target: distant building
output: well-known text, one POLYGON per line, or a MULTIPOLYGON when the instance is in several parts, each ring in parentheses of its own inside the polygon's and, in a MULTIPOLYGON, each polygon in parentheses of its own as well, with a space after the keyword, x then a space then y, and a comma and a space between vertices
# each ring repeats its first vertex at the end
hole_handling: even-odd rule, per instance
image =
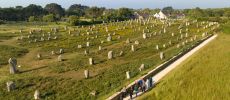
POLYGON ((154 14, 154 17, 158 19, 167 19, 168 17, 161 11, 158 13, 154 14))
POLYGON ((185 18, 185 14, 176 14, 176 18, 179 19, 184 19, 185 18))
POLYGON ((151 16, 148 14, 142 13, 134 12, 134 19, 147 19, 151 16))

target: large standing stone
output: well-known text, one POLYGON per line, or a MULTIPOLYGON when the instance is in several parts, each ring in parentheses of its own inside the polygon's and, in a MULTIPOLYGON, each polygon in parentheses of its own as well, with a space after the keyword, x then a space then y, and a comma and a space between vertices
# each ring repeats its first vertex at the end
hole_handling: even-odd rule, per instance
POLYGON ((89 71, 87 70, 85 70, 84 73, 86 79, 89 78, 89 71))
POLYGON ((15 83, 13 81, 9 81, 6 83, 7 87, 7 91, 9 92, 15 89, 15 83))
POLYGON ((126 73, 126 78, 129 79, 130 79, 130 72, 128 70, 126 73))
POLYGON ((108 59, 112 59, 113 57, 113 51, 109 51, 108 54, 108 59))
POLYGON ((94 65, 94 63, 93 58, 89 58, 89 63, 90 65, 94 65))
POLYGON ((17 71, 16 66, 17 68, 17 60, 14 58, 10 58, 8 61, 8 62, 10 65, 10 74, 15 74, 17 71))
POLYGON ((41 97, 40 98, 40 94, 39 90, 36 90, 34 94, 34 98, 35 100, 39 100, 41 97))

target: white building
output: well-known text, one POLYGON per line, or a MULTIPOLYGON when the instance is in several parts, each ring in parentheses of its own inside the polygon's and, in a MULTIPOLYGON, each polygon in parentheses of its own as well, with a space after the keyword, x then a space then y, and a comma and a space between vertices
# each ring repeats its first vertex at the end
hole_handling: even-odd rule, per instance
POLYGON ((155 14, 154 17, 158 19, 167 19, 167 17, 161 10, 160 12, 155 14))

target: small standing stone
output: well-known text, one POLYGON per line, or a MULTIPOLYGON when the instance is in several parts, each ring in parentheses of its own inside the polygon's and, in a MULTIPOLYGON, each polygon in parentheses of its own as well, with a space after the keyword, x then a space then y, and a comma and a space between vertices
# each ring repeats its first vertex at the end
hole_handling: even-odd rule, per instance
POLYGON ((89 71, 87 70, 85 70, 84 73, 86 79, 89 78, 89 71))
POLYGON ((127 44, 130 43, 130 40, 129 37, 126 41, 127 44))
POLYGON ((162 52, 160 52, 160 59, 163 60, 164 58, 164 53, 162 52))
POLYGON ((138 45, 139 43, 138 39, 137 41, 136 39, 135 44, 138 45))
POLYGON ((86 45, 88 48, 90 46, 90 42, 87 42, 86 45))
POLYGON ((113 51, 109 51, 108 54, 108 59, 112 59, 113 57, 113 51))
POLYGON ((10 65, 10 74, 15 74, 17 71, 16 66, 17 68, 17 60, 14 58, 10 58, 8 62, 10 65))
POLYGON ((108 36, 107 39, 108 42, 112 40, 112 37, 110 36, 108 36))
POLYGON ((59 55, 58 58, 59 63, 60 62, 63 61, 62 56, 63 55, 59 55))
POLYGON ((147 34, 145 33, 143 33, 143 39, 146 39, 147 38, 147 34))
POLYGON ((37 53, 37 57, 40 61, 41 60, 41 56, 42 57, 40 53, 38 55, 37 53))
POLYGON ((123 51, 120 51, 119 56, 123 56, 123 51))
POLYGON ((9 81, 6 83, 7 87, 7 91, 9 92, 15 89, 15 83, 13 81, 9 81))
POLYGON ((34 98, 35 100, 39 100, 40 98, 40 94, 39 90, 36 90, 34 94, 34 98))
POLYGON ((89 54, 89 50, 87 48, 84 52, 85 55, 88 55, 89 54))
POLYGON ((94 64, 93 58, 89 58, 89 64, 92 65, 94 64))
POLYGON ((135 49, 134 45, 131 45, 131 51, 133 51, 134 53, 135 49))
POLYGON ((60 54, 63 54, 64 52, 63 48, 62 50, 61 48, 59 51, 60 54))
POLYGON ((156 46, 156 50, 159 50, 159 46, 157 44, 156 46))
POLYGON ((139 69, 140 71, 144 70, 145 65, 143 64, 142 63, 139 69))
POLYGON ((129 79, 130 79, 130 74, 128 70, 126 73, 126 78, 129 79))
POLYGON ((100 46, 98 48, 100 52, 102 49, 102 47, 100 46))
POLYGON ((50 54, 55 55, 55 52, 53 51, 50 52, 52 53, 50 54))

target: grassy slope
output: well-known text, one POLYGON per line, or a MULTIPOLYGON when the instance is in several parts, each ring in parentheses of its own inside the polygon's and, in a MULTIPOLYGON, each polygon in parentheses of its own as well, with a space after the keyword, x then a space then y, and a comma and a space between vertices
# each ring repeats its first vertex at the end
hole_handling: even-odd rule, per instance
POLYGON ((224 100, 230 99, 230 89, 229 85, 230 81, 230 72, 229 74, 230 69, 229 64, 230 66, 230 57, 229 59, 230 53, 230 44, 229 46, 230 40, 230 24, 228 25, 224 25, 223 28, 224 33, 220 33, 218 38, 209 44, 204 48, 183 63, 170 73, 161 81, 157 87, 152 90, 141 97, 138 99, 143 100, 149 99, 150 100, 154 99, 161 100, 161 99, 166 100, 202 100, 221 100, 226 99, 224 100), (225 33, 229 33, 227 34, 223 34, 225 33))

